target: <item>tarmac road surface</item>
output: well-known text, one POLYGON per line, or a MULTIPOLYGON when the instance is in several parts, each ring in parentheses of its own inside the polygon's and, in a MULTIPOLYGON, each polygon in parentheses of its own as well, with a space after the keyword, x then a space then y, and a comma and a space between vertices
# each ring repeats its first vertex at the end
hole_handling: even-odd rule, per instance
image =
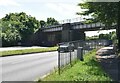
POLYGON ((3 59, 1 60, 0 61, 0 64, 1 62, 0 67, 2 67, 2 71, 0 71, 1 74, 2 72, 2 81, 32 81, 36 80, 36 79, 41 77, 47 74, 48 73, 49 73, 53 70, 54 70, 55 67, 57 67, 57 51, 53 51, 55 52, 38 53, 32 54, 21 55, 13 56, 6 57, 0 57, 0 60, 1 58, 3 59))

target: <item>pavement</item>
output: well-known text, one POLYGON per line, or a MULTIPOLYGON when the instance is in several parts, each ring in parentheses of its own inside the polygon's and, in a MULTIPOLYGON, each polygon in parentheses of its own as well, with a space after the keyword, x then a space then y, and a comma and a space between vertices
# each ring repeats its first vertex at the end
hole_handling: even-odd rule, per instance
POLYGON ((0 57, 0 63, 3 63, 1 64, 0 65, 1 68, 2 66, 2 71, 0 71, 0 74, 2 74, 2 81, 33 81, 37 79, 38 78, 40 78, 48 73, 49 73, 54 70, 55 67, 57 67, 57 57, 58 53, 57 55, 58 52, 57 51, 53 52, 49 52, 41 53, 30 54, 22 55, 14 56, 4 57, 0 57))
POLYGON ((104 71, 105 69, 105 71, 110 77, 110 79, 111 77, 113 81, 120 81, 120 71, 119 73, 120 69, 120 58, 114 53, 113 48, 114 47, 106 47, 99 49, 96 53, 96 57, 98 60, 100 64, 103 69, 104 71))
POLYGON ((101 58, 99 61, 100 64, 103 69, 110 77, 110 79, 111 77, 113 81, 119 81, 120 83, 120 59, 116 58, 106 58, 108 59, 101 58))

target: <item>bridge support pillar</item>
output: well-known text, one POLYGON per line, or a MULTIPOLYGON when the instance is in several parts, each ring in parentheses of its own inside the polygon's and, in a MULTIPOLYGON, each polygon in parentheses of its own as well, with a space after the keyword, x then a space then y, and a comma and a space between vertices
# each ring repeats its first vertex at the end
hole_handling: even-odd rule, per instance
POLYGON ((76 30, 72 30, 72 33, 71 37, 72 41, 81 40, 85 40, 85 32, 84 31, 76 30))
POLYGON ((73 30, 71 29, 72 27, 70 23, 65 23, 67 24, 63 24, 62 27, 63 27, 62 34, 62 42, 66 42, 80 40, 85 40, 85 35, 84 31, 77 30, 73 30))
POLYGON ((63 24, 62 27, 63 27, 62 32, 62 42, 66 42, 70 41, 70 33, 71 29, 70 31, 71 27, 71 24, 69 23, 65 23, 67 24, 63 24))

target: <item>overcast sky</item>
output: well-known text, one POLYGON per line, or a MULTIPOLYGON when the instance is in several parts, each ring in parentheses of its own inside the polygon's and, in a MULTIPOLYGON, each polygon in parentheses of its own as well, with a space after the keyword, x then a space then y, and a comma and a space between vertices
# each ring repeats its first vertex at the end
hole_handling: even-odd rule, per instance
MULTIPOLYGON (((81 17, 78 15, 76 15, 76 12, 81 12, 82 10, 78 5, 77 7, 78 3, 81 3, 85 0, 0 0, 0 18, 4 17, 6 14, 18 12, 24 12, 28 14, 29 15, 36 17, 37 20, 45 20, 49 17, 52 17, 59 21, 67 19, 71 19, 81 17)), ((96 31, 97 32, 87 32, 87 34, 85 35, 90 36, 96 35, 100 34, 96 31)), ((102 33, 107 32, 109 31, 102 31, 102 33)))
POLYGON ((81 10, 79 6, 76 5, 82 1, 83 0, 0 0, 0 18, 4 17, 6 13, 7 14, 11 12, 24 12, 28 14, 28 15, 32 15, 33 16, 37 18, 35 19, 42 20, 46 20, 46 18, 51 17, 52 17, 59 21, 61 20, 74 18, 79 17, 81 16, 76 15, 76 12, 82 11, 81 10))

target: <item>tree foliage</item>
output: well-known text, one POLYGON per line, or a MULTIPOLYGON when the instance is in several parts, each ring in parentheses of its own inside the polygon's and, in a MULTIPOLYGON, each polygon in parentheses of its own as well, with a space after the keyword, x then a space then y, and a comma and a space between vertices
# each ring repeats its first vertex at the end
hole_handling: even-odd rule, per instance
POLYGON ((46 22, 44 20, 40 20, 40 24, 41 28, 44 28, 46 26, 46 22))
POLYGON ((1 24, 0 29, 2 30, 1 34, 2 42, 3 46, 7 46, 16 45, 19 40, 20 42, 21 38, 20 34, 18 30, 13 27, 15 26, 12 26, 10 22, 6 21, 5 23, 4 20, 1 24))
POLYGON ((58 25, 60 23, 58 21, 51 17, 47 18, 47 19, 46 23, 44 20, 40 20, 40 24, 41 28, 43 28, 53 25, 58 25))
POLYGON ((86 37, 87 40, 91 40, 102 39, 112 40, 114 44, 115 41, 116 43, 116 36, 117 38, 116 33, 117 32, 113 31, 111 32, 110 32, 106 34, 104 34, 102 33, 97 36, 97 35, 90 37, 86 37))
POLYGON ((52 25, 56 25, 59 24, 58 21, 53 18, 49 17, 51 18, 47 18, 47 24, 48 26, 52 25))
POLYGON ((78 6, 79 6, 83 9, 87 9, 86 10, 82 12, 79 12, 76 14, 81 15, 91 15, 96 23, 97 21, 101 22, 107 25, 111 25, 113 23, 117 23, 118 13, 118 3, 116 2, 87 2, 85 3, 79 3, 78 6))
POLYGON ((38 20, 36 20, 36 18, 26 14, 27 13, 22 12, 20 13, 10 13, 8 16, 8 14, 3 18, 1 19, 6 22, 7 20, 11 25, 12 27, 19 31, 20 34, 23 40, 27 38, 32 34, 36 32, 35 31, 39 28, 40 25, 38 20))
POLYGON ((2 29, 2 42, 3 46, 8 45, 6 46, 15 45, 20 41, 25 41, 29 38, 30 38, 31 35, 35 33, 38 28, 39 28, 40 24, 38 20, 36 20, 36 18, 26 14, 27 13, 22 12, 20 13, 14 13, 6 14, 6 16, 1 19, 1 23, 0 24, 1 24, 0 28, 2 29))
POLYGON ((112 40, 114 44, 115 42, 116 44, 117 35, 116 37, 116 32, 114 31, 112 32, 107 33, 109 34, 99 34, 99 39, 105 39, 112 40))

